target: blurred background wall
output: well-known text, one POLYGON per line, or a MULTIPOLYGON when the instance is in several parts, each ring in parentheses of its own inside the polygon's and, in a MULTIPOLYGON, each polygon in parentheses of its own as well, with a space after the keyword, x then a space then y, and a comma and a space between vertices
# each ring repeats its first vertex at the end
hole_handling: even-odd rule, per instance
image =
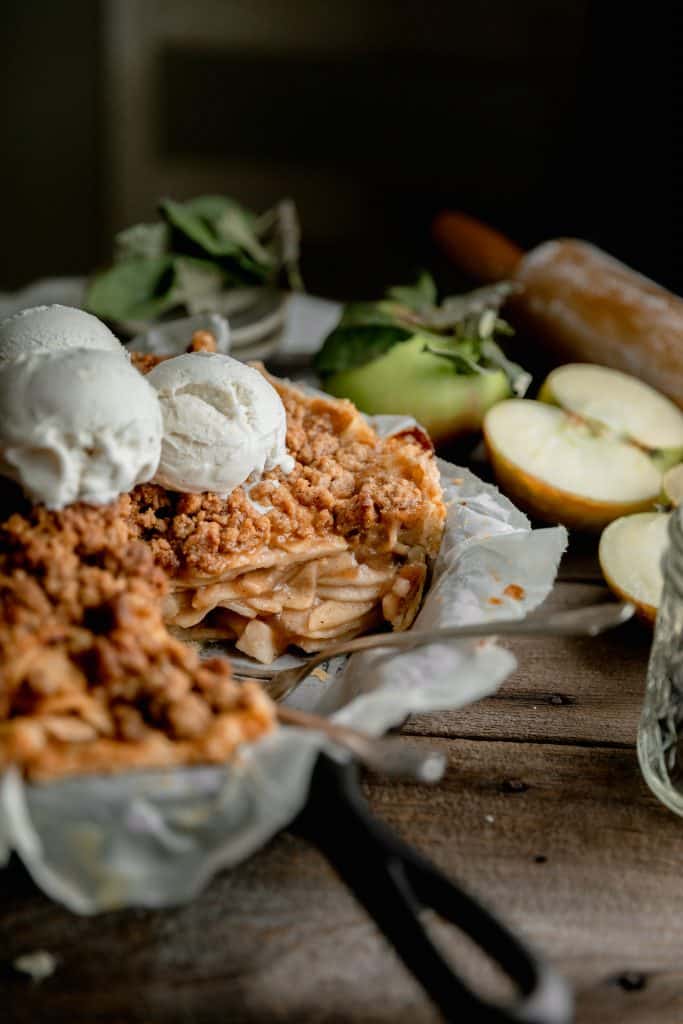
POLYGON ((464 209, 494 223, 526 246, 559 233, 585 236, 679 291, 683 284, 676 248, 673 145, 678 128, 670 108, 673 31, 665 5, 616 3, 609 0, 419 0, 2 0, 0 41, 0 196, 4 241, 0 254, 0 289, 21 285, 41 275, 86 272, 109 259, 113 231, 139 219, 152 219, 159 195, 183 198, 205 191, 226 191, 258 209, 287 194, 297 200, 304 233, 304 271, 308 289, 337 297, 370 295, 425 264, 439 265, 428 235, 430 219, 443 205, 464 209))

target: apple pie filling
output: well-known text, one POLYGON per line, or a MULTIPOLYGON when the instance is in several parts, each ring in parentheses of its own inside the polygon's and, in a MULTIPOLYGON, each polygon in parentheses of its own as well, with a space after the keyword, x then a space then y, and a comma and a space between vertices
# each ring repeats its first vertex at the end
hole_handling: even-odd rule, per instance
POLYGON ((387 624, 396 629, 404 628, 412 622, 419 607, 427 570, 424 548, 414 547, 401 554, 393 552, 360 557, 339 539, 313 552, 300 552, 271 566, 234 574, 218 582, 175 589, 167 598, 164 609, 167 624, 180 628, 190 638, 200 640, 232 640, 240 651, 268 664, 290 645, 311 652, 387 624))

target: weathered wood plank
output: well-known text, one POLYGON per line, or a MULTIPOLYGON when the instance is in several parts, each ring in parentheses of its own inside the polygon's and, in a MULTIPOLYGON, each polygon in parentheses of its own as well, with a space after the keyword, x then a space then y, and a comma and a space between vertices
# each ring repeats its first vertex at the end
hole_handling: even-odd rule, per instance
MULTIPOLYGON (((683 888, 680 884, 683 824, 652 799, 641 780, 633 749, 579 749, 566 746, 482 741, 413 739, 442 747, 450 756, 450 770, 442 786, 432 789, 368 781, 366 788, 374 809, 402 834, 488 902, 571 977, 579 991, 579 1024, 610 1022, 678 1024, 683 1016, 683 976, 679 965, 683 938, 683 888)), ((0 945, 5 1006, 12 1024, 57 1021, 140 1024, 153 1021, 211 1024, 226 1021, 434 1021, 434 1014, 357 907, 314 851, 286 835, 233 873, 222 875, 190 906, 166 912, 124 912, 93 919, 74 918, 38 895, 17 869, 5 877, 0 945), (45 947, 61 958, 57 972, 40 987, 31 985, 7 966, 15 955, 45 947)), ((449 939, 471 970, 472 962, 461 943, 449 939)))
POLYGON ((577 992, 578 1021, 595 1022, 602 1024, 678 1024, 683 1018, 683 973, 677 969, 647 976, 629 970, 617 976, 606 978, 600 983, 577 992))
MULTIPOLYGON (((369 782, 366 788, 374 808, 407 838, 490 903, 560 966, 576 984, 580 1024, 678 1024, 683 1017, 683 975, 679 966, 683 927, 683 892, 678 885, 683 825, 651 799, 639 777, 633 745, 640 707, 650 635, 635 624, 593 641, 520 639, 511 643, 520 667, 496 696, 462 712, 413 717, 407 727, 415 742, 439 746, 448 753, 452 767, 437 790, 369 782)), ((39 1021, 196 1024, 230 1021, 435 1021, 437 1017, 373 928, 318 855, 301 841, 284 835, 237 871, 221 876, 190 906, 164 912, 124 912, 94 919, 74 918, 42 897, 18 867, 4 875, 4 908, 0 913, 0 983, 10 1024, 39 1021), (45 947, 60 957, 57 972, 41 986, 34 986, 10 968, 16 954, 45 947)), ((572 607, 602 598, 593 540, 573 543, 547 608, 572 607)), ((467 945, 448 932, 445 941, 470 976, 492 977, 467 945)))
POLYGON ((571 533, 568 548, 559 567, 558 576, 559 581, 592 581, 599 584, 604 584, 603 578, 600 568, 597 553, 599 536, 594 534, 571 533))
MULTIPOLYGON (((593 639, 539 638, 528 637, 503 641, 517 656, 518 668, 494 696, 462 710, 415 716, 410 719, 405 731, 423 735, 498 738, 583 744, 621 745, 634 743, 643 696, 648 655, 652 636, 651 630, 637 622, 631 622, 613 632, 593 639)), ((606 597, 602 589, 586 583, 558 583, 543 607, 549 610, 581 606, 606 597)))

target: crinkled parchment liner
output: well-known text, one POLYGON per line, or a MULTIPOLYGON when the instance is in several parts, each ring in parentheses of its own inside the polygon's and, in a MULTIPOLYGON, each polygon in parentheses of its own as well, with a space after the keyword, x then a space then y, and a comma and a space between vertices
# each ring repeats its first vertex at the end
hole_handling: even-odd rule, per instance
MULTIPOLYGON (((223 768, 176 769, 111 777, 84 777, 47 785, 27 785, 15 771, 6 772, 0 783, 0 865, 16 850, 38 885, 49 895, 80 914, 128 906, 166 906, 190 900, 217 871, 242 861, 294 818, 306 799, 311 769, 323 739, 314 733, 283 727, 273 735, 241 752, 239 758, 223 768)), ((528 519, 493 487, 482 482, 467 470, 439 462, 448 510, 446 530, 432 582, 414 628, 521 617, 541 603, 550 591, 567 538, 563 527, 531 530, 528 519), (504 591, 512 583, 514 596, 504 591)), ((411 713, 461 707, 494 692, 515 665, 514 656, 491 641, 462 641, 396 654, 380 650, 353 656, 342 672, 331 670, 328 680, 311 677, 292 701, 379 735, 411 713)), ((396 417, 378 417, 373 424, 387 434, 401 427, 396 417)))

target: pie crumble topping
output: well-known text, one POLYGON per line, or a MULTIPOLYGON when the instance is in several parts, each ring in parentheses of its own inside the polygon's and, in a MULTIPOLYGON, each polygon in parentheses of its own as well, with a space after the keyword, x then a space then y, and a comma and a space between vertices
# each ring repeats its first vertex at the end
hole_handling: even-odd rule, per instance
POLYGON ((274 707, 257 684, 234 682, 227 659, 200 660, 194 648, 170 636, 162 619, 162 604, 169 582, 146 545, 133 537, 125 498, 103 509, 77 505, 52 513, 39 506, 24 515, 14 514, 0 526, 0 767, 16 761, 30 778, 39 780, 86 771, 103 772, 175 764, 224 762, 239 744, 267 732, 274 723, 274 707))

